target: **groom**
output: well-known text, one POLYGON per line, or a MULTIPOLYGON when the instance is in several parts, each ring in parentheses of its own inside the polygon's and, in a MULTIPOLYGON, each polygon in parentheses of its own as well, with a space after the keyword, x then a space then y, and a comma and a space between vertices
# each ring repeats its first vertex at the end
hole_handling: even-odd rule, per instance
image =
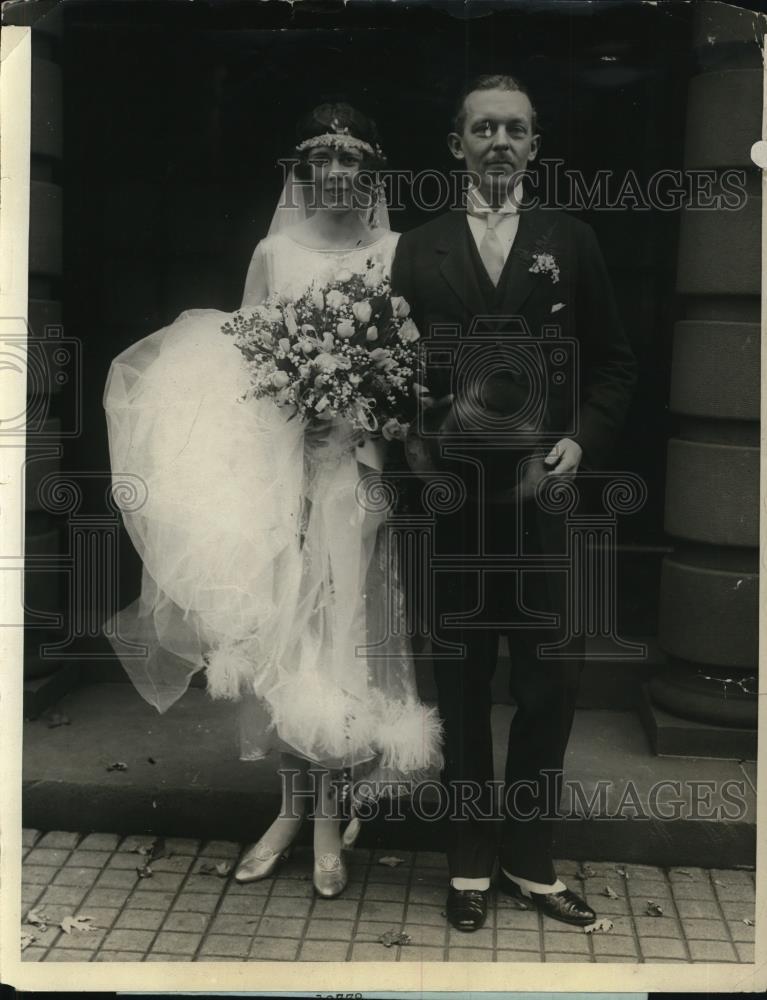
POLYGON ((451 794, 447 915, 454 928, 472 932, 484 925, 491 875, 500 861, 497 889, 536 907, 551 918, 586 926, 596 919, 596 913, 557 877, 552 858, 552 822, 543 817, 556 812, 584 651, 571 643, 568 660, 541 657, 539 646, 561 638, 551 624, 563 627, 567 598, 563 572, 527 572, 520 581, 511 569, 487 572, 494 559, 520 551, 540 557, 565 551, 565 517, 535 500, 535 486, 546 477, 561 482, 583 469, 600 471, 622 425, 635 380, 635 361, 620 324, 606 269, 592 228, 560 211, 525 205, 520 175, 537 156, 536 112, 525 89, 512 76, 479 76, 463 91, 448 144, 453 156, 474 178, 465 204, 400 237, 392 272, 393 290, 407 299, 428 353, 429 338, 482 346, 466 363, 476 374, 460 370, 460 350, 446 364, 445 355, 427 367, 431 425, 449 429, 451 442, 466 425, 459 413, 484 408, 491 417, 487 427, 499 426, 498 420, 521 409, 528 445, 516 447, 512 437, 501 448, 468 444, 461 459, 445 457, 440 468, 456 473, 466 485, 467 500, 456 513, 437 516, 434 553, 452 558, 450 571, 432 573, 434 668, 440 712, 446 729, 443 780, 451 794), (509 734, 500 825, 489 818, 493 814, 491 684, 501 634, 508 635, 511 657, 510 688, 516 707, 509 734), (570 380, 550 381, 546 400, 512 345, 526 335, 529 347, 549 336, 554 325, 561 341, 576 344, 577 365, 570 380), (531 431, 547 432, 545 448, 521 464, 521 448, 528 450, 531 431), (495 341, 479 332, 495 319, 495 341), (474 377, 476 390, 461 397, 474 377))

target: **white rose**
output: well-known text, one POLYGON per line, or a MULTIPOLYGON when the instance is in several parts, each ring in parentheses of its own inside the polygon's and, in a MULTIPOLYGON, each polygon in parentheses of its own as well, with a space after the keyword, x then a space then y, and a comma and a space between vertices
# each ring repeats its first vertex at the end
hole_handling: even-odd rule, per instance
POLYGON ((320 289, 314 288, 311 293, 311 301, 314 308, 320 312, 324 310, 325 306, 325 302, 323 294, 320 289))
POLYGON ((290 350, 290 341, 286 338, 280 338, 278 342, 279 347, 283 352, 287 354, 290 350))
POLYGON ((284 319, 287 330, 291 336, 295 336, 298 330, 297 319, 295 310, 292 304, 287 304, 284 310, 284 319))
POLYGON ((391 300, 392 310, 395 317, 404 319, 410 314, 410 306, 404 298, 400 296, 392 296, 391 300))
POLYGON ((376 341, 378 338, 378 332, 377 327, 373 325, 368 328, 366 333, 366 337, 367 341, 372 342, 376 341))
POLYGON ((409 425, 400 423, 396 418, 391 418, 382 426, 382 434, 385 440, 404 440, 406 436, 409 425))
POLYGON ((290 380, 288 374, 283 371, 275 371, 271 377, 272 385, 278 389, 282 389, 288 385, 290 380))
POLYGON ((349 339, 355 334, 355 327, 351 320, 345 319, 338 323, 336 330, 338 336, 343 339, 349 339))
POLYGON ((347 297, 338 290, 334 289, 327 293, 325 300, 328 308, 333 309, 339 309, 348 301, 347 297))
POLYGON ((322 352, 314 359, 316 366, 322 371, 326 371, 330 372, 335 371, 337 364, 336 358, 331 354, 326 352, 322 352))
POLYGON ((419 339, 420 335, 416 325, 411 319, 407 319, 400 329, 399 334, 400 339, 406 343, 416 342, 419 339))
POLYGON ((352 272, 347 268, 343 268, 337 273, 336 278, 339 282, 343 282, 351 280, 352 276, 352 272))
POLYGON ((372 308, 370 304, 367 300, 353 303, 352 311, 355 318, 358 322, 366 324, 369 322, 372 314, 372 308))

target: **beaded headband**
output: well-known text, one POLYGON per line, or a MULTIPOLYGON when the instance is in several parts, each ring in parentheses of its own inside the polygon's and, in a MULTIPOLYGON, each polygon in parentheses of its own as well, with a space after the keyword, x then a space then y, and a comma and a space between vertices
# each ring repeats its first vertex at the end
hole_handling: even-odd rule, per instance
POLYGON ((351 148, 358 149, 371 155, 383 158, 383 151, 377 143, 373 146, 369 143, 350 134, 349 126, 341 127, 338 119, 334 119, 331 124, 332 131, 303 140, 295 147, 298 152, 323 145, 338 148, 351 148))

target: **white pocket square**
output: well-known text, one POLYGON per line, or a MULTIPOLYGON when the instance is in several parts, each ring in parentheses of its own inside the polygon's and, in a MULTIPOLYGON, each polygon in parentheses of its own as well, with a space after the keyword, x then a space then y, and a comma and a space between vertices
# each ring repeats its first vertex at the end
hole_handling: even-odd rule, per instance
POLYGON ((551 313, 555 313, 565 307, 566 304, 562 302, 558 302, 551 306, 551 313))

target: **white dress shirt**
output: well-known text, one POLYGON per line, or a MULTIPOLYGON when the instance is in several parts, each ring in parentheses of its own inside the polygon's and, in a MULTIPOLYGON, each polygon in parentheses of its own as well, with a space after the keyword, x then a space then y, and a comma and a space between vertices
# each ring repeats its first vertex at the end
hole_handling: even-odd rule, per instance
MULTIPOLYGON (((513 246, 517 234, 519 223, 519 217, 517 205, 521 203, 523 195, 523 186, 519 182, 514 189, 512 197, 508 198, 498 209, 491 210, 477 188, 472 189, 471 194, 472 199, 481 211, 492 211, 496 214, 500 213, 502 217, 496 225, 495 230, 501 245, 505 263, 513 246)), ((468 223, 478 251, 487 229, 487 223, 483 217, 467 213, 468 223)))

